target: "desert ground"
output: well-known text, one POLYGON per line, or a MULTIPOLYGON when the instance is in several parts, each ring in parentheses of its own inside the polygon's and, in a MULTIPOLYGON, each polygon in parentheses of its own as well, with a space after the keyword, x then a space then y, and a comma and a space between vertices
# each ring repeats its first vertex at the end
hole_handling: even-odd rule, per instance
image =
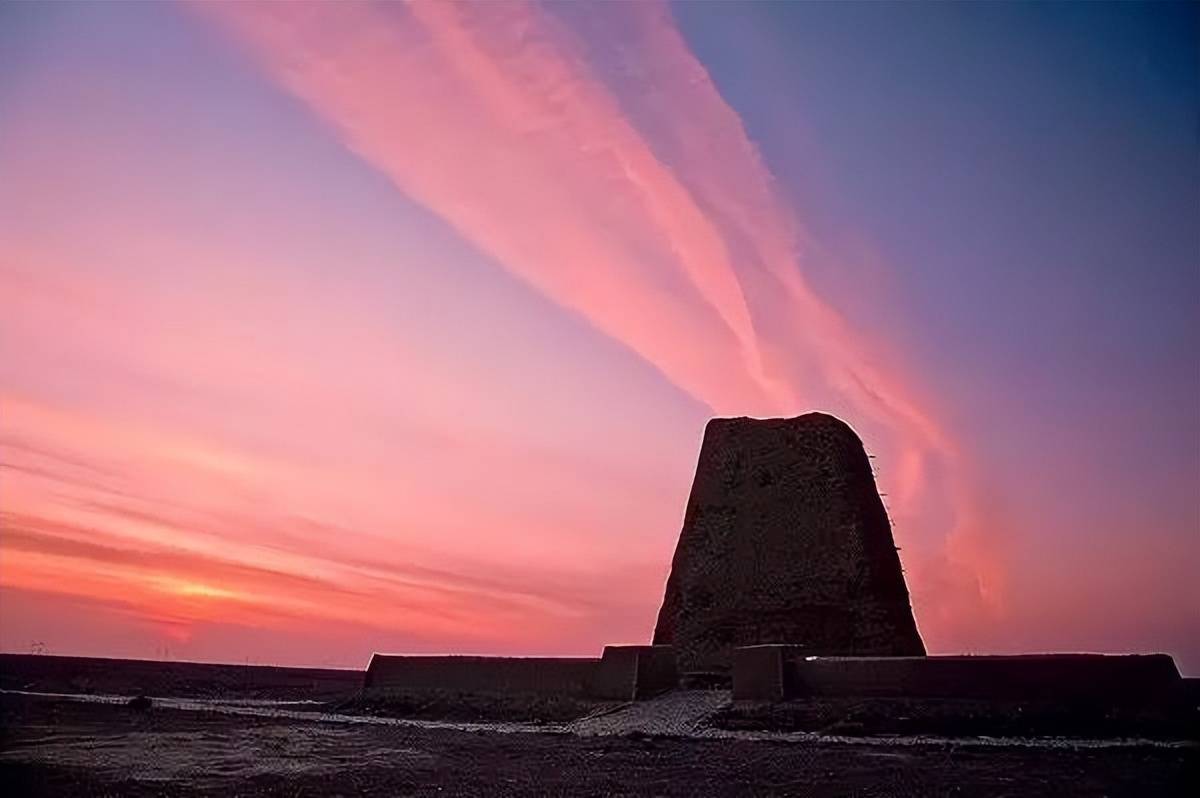
POLYGON ((1180 726, 1158 721, 1138 727, 1145 737, 1085 736, 1086 726, 1056 736, 1012 720, 995 737, 920 707, 788 703, 771 707, 736 707, 722 690, 681 691, 634 705, 427 695, 362 696, 357 690, 359 672, 157 663, 108 664, 103 661, 3 656, 0 667, 0 781, 17 795, 786 795, 1187 795, 1200 780, 1200 751, 1190 715, 1180 726), (149 706, 130 697, 149 694, 149 706))

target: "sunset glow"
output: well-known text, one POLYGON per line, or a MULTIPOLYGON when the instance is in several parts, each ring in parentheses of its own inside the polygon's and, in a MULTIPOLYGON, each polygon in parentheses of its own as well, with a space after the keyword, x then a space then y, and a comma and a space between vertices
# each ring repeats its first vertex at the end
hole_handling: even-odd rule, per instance
MULTIPOLYGON (((605 643, 647 641, 657 614, 705 422, 714 415, 791 415, 821 408, 851 422, 874 457, 922 634, 930 651, 1165 650, 1188 672, 1200 670, 1200 369, 1200 287, 1194 243, 1199 176, 1186 86, 1162 88, 1171 64, 1104 84, 1134 105, 1087 100, 1071 81, 1090 81, 1087 53, 1063 67, 1034 40, 1012 58, 1051 87, 1031 98, 1002 82, 1009 55, 972 54, 975 85, 945 75, 871 106, 885 123, 855 128, 885 61, 857 67, 838 35, 880 36, 879 58, 908 63, 903 34, 805 18, 805 10, 750 3, 719 24, 708 4, 269 3, 99 4, 4 10, 0 60, 0 648, 78 654, 214 660, 363 666, 371 651, 593 654, 605 643), (930 140, 915 121, 948 129, 984 166, 964 176, 964 154, 930 140), (1116 130, 1138 170, 1113 165, 1097 130, 1116 130), (985 85, 1002 99, 996 117, 974 118, 969 99, 985 85), (925 115, 918 90, 962 106, 951 120, 925 115), (785 22, 811 32, 794 53, 771 33, 785 22), (1164 123, 1151 127, 1136 103, 1158 103, 1164 123)), ((1082 54, 1085 42, 1067 16, 1047 36, 1082 54)))

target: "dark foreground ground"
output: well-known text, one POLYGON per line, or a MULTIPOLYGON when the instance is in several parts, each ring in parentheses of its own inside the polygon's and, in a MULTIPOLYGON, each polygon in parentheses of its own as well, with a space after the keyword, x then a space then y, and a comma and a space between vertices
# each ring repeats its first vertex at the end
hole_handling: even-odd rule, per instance
POLYGON ((1154 705, 1122 704, 1101 705, 1093 702, 969 700, 959 699, 856 697, 805 697, 772 703, 731 702, 708 719, 709 725, 728 730, 791 732, 803 731, 842 736, 920 735, 955 737, 1106 739, 1189 740, 1200 744, 1200 714, 1194 702, 1183 698, 1154 705))
POLYGON ((983 746, 977 744, 897 745, 693 739, 644 736, 584 737, 562 734, 480 732, 236 716, 156 708, 139 711, 122 706, 86 704, 8 694, 0 697, 0 781, 8 795, 289 795, 761 795, 784 794, 825 796, 1054 795, 1060 796, 1191 795, 1200 778, 1200 758, 1196 748, 1136 747, 1102 748, 983 746))
POLYGON ((149 709, 0 692, 0 792, 5 795, 247 795, 785 795, 846 796, 1031 795, 1200 795, 1200 749, 1195 699, 1168 713, 952 702, 815 699, 756 705, 728 701, 728 693, 684 691, 625 707, 568 697, 466 695, 441 691, 361 692, 362 671, 350 671, 0 655, 0 691, 194 698, 190 710, 156 697, 149 709), (450 723, 484 722, 478 729, 400 725, 393 718, 450 723), (1081 739, 1153 738, 1158 743, 1098 747, 1081 739), (986 739, 1002 735, 1014 738, 1002 744, 986 739), (939 742, 921 741, 921 734, 944 738, 939 742))

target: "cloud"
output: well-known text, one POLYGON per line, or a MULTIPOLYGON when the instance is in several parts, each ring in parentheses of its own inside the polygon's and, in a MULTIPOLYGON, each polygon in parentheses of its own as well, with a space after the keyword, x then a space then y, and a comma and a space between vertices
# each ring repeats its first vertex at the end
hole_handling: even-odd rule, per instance
POLYGON ((533 610, 546 617, 577 615, 561 595, 547 599, 533 590, 417 566, 323 556, 320 550, 282 563, 314 566, 310 572, 250 564, 242 551, 230 547, 227 557, 209 556, 196 551, 136 541, 108 529, 125 515, 119 511, 94 514, 92 524, 83 525, 40 516, 0 513, 0 526, 4 531, 5 564, 0 581, 7 588, 86 596, 119 602, 148 619, 173 619, 176 623, 213 621, 290 627, 316 621, 356 623, 432 640, 457 640, 466 645, 493 645, 519 635, 522 621, 533 610), (380 604, 404 609, 389 616, 374 611, 380 604))
POLYGON ((556 13, 525 3, 449 4, 418 2, 401 5, 199 4, 193 8, 231 33, 278 82, 299 99, 353 151, 514 275, 644 358, 683 390, 721 414, 780 414, 826 405, 846 414, 898 463, 893 511, 906 522, 902 532, 917 579, 916 600, 930 609, 926 631, 937 638, 947 612, 975 621, 1003 605, 1003 551, 986 543, 1004 533, 978 508, 972 462, 911 386, 918 380, 884 364, 880 351, 814 290, 803 274, 806 236, 739 120, 683 40, 664 7, 644 4, 611 4, 556 13))
POLYGON ((336 129, 350 147, 390 177, 405 192, 448 220, 461 234, 518 277, 644 357, 687 392, 726 411, 744 406, 778 410, 777 387, 762 374, 752 322, 722 238, 675 177, 658 161, 606 91, 543 22, 536 9, 517 4, 418 4, 399 6, 353 5, 340 8, 288 9, 265 4, 240 7, 196 6, 250 42, 272 73, 336 129))
MULTIPOLYGON (((635 569, 638 584, 614 597, 606 573, 565 570, 514 557, 448 555, 433 548, 398 541, 390 526, 367 527, 297 516, 294 495, 270 491, 271 502, 235 501, 245 477, 247 457, 208 443, 199 457, 187 453, 196 449, 173 434, 5 398, 6 419, 37 444, 10 435, 0 440, 0 463, 10 474, 5 483, 7 513, 0 515, 5 555, 0 581, 8 588, 78 595, 116 601, 147 618, 174 618, 173 624, 220 621, 273 628, 292 626, 307 618, 329 623, 357 623, 384 632, 403 632, 407 641, 485 651, 516 651, 545 643, 544 633, 556 628, 561 644, 582 650, 583 636, 609 616, 625 617, 653 579, 635 569), (278 499, 292 508, 282 514, 271 509, 278 499)), ((249 470, 260 484, 285 464, 261 461, 249 470)), ((486 512, 471 516, 488 533, 486 512)), ((286 469, 282 481, 295 489, 292 472, 286 469)))

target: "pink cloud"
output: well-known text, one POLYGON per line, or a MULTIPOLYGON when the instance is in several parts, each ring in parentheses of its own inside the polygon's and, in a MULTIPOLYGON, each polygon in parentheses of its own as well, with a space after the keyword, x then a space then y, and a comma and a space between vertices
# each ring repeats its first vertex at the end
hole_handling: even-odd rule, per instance
POLYGON ((804 277, 805 234, 744 130, 662 8, 638 3, 603 10, 627 32, 655 99, 615 93, 590 70, 583 39, 537 6, 524 4, 443 4, 418 2, 402 6, 249 4, 196 6, 247 46, 257 61, 364 159, 514 274, 646 359, 684 390, 721 414, 777 414, 826 407, 853 419, 871 444, 898 461, 893 509, 905 523, 899 534, 914 570, 916 603, 935 648, 952 641, 947 629, 989 616, 1003 605, 1004 549, 989 542, 1007 533, 978 508, 969 458, 913 389, 914 377, 882 364, 881 348, 859 335, 833 306, 822 299, 804 277))

